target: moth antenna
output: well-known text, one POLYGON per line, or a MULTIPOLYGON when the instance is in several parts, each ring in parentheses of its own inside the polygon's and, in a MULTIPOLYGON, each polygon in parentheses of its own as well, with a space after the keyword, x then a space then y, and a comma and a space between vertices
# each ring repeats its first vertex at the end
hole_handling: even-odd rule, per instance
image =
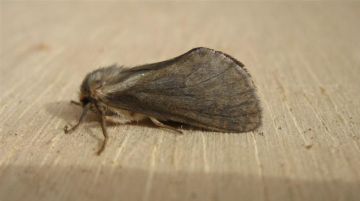
POLYGON ((84 120, 87 113, 90 107, 90 104, 88 104, 84 106, 82 113, 77 124, 69 129, 67 125, 64 128, 65 135, 66 134, 68 134, 76 130, 78 127, 83 121, 84 120))
POLYGON ((102 144, 100 148, 97 152, 97 155, 100 155, 104 150, 106 146, 108 139, 108 135, 106 127, 106 119, 103 111, 101 110, 100 109, 96 103, 95 102, 95 106, 99 113, 100 113, 101 117, 101 122, 100 122, 102 130, 104 137, 103 143, 102 144))
POLYGON ((79 102, 72 100, 71 99, 70 103, 78 106, 82 106, 83 105, 79 102))

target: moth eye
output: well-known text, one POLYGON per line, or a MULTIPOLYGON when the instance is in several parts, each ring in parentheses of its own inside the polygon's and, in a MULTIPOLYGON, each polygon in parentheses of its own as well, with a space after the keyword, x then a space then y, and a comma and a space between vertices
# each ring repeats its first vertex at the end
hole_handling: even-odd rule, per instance
POLYGON ((90 103, 90 99, 87 97, 81 97, 80 102, 81 100, 82 105, 88 105, 86 104, 90 103))

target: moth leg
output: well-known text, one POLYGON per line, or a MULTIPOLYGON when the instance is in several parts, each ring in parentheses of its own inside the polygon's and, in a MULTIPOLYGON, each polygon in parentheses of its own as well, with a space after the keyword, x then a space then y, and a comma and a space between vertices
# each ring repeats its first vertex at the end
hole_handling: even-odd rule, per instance
POLYGON ((179 134, 183 134, 182 131, 179 130, 175 128, 168 125, 166 125, 161 122, 155 118, 151 117, 149 117, 152 122, 159 127, 167 129, 175 132, 179 134))
POLYGON ((106 119, 104 115, 101 115, 101 126, 104 137, 104 140, 100 148, 97 152, 97 155, 100 155, 104 150, 106 146, 108 139, 108 135, 106 127, 106 119))
POLYGON ((100 108, 95 102, 94 104, 97 111, 100 115, 101 117, 100 122, 102 130, 104 137, 103 143, 102 144, 100 148, 97 152, 97 155, 100 155, 104 150, 106 146, 108 139, 108 135, 106 127, 106 119, 105 112, 102 110, 100 108))
POLYGON ((83 121, 84 120, 87 113, 90 107, 90 104, 86 105, 83 109, 82 113, 79 119, 78 123, 69 129, 67 125, 64 128, 65 135, 66 134, 70 133, 72 132, 78 128, 78 127, 83 121))

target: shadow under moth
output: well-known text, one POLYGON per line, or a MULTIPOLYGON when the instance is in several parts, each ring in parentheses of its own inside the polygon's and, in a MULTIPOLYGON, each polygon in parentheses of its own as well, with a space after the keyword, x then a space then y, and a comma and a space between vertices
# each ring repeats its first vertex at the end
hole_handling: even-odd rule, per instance
POLYGON ((181 131, 166 124, 167 121, 172 121, 209 130, 223 132, 245 132, 254 130, 261 125, 261 109, 254 84, 243 64, 225 53, 207 48, 200 47, 191 50, 177 57, 161 62, 143 65, 131 68, 125 68, 121 66, 115 65, 99 69, 87 74, 80 87, 80 102, 72 102, 83 107, 82 113, 77 124, 69 129, 66 125, 64 131, 68 133, 72 132, 83 122, 84 118, 89 110, 98 114, 104 138, 102 145, 97 153, 100 154, 105 148, 108 138, 106 126, 107 122, 125 123, 142 120, 148 118, 157 126, 181 133, 181 131))

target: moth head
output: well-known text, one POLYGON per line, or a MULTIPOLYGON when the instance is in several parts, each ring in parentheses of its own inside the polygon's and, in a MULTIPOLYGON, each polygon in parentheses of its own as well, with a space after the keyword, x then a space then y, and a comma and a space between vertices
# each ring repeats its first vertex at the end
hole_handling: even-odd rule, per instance
POLYGON ((96 99, 96 90, 102 87, 104 83, 103 74, 103 72, 101 71, 95 71, 90 73, 85 77, 85 78, 82 83, 80 89, 79 99, 83 106, 93 103, 96 99))
POLYGON ((84 94, 80 93, 79 97, 80 101, 80 102, 82 105, 83 106, 84 106, 91 103, 90 98, 90 97, 84 94))
POLYGON ((98 69, 86 75, 86 76, 81 85, 80 90, 80 101, 84 107, 86 104, 93 103, 97 100, 98 94, 98 90, 105 85, 110 83, 115 82, 120 78, 121 78, 122 67, 116 65, 112 65, 110 66, 98 69))
POLYGON ((79 99, 83 107, 89 104, 93 104, 96 99, 96 89, 100 88, 101 87, 101 83, 99 82, 86 82, 82 84, 79 96, 79 99))

